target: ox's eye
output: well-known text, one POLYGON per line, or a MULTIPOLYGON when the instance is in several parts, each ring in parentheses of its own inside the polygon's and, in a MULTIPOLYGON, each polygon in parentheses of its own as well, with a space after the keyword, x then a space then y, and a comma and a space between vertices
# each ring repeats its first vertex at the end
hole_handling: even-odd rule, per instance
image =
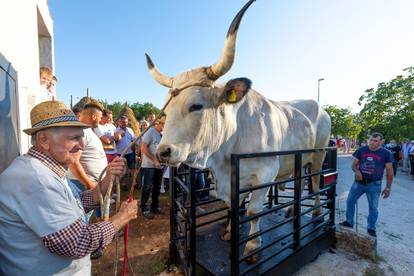
POLYGON ((199 104, 193 104, 195 105, 191 105, 189 109, 189 112, 192 112, 201 110, 203 107, 203 105, 199 104))

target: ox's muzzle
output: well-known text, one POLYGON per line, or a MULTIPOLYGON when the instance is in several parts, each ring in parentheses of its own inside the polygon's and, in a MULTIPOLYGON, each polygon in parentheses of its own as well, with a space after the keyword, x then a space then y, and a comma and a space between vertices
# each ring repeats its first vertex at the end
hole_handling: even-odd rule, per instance
POLYGON ((162 163, 164 163, 168 164, 171 156, 172 151, 170 146, 166 145, 160 145, 157 150, 156 152, 156 156, 158 160, 162 163))

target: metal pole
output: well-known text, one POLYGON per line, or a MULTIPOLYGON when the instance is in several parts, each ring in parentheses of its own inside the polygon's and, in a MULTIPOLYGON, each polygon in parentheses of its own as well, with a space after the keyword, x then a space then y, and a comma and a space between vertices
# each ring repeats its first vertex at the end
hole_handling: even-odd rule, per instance
POLYGON ((301 212, 301 203, 300 198, 301 198, 302 166, 302 153, 296 153, 295 155, 295 159, 294 176, 296 179, 294 182, 294 211, 293 230, 294 244, 295 250, 299 249, 300 247, 300 242, 301 236, 300 238, 301 212))
POLYGON ((319 80, 318 78, 318 90, 317 101, 319 105, 320 99, 320 82, 324 80, 324 78, 320 78, 319 80))
POLYGON ((190 244, 189 256, 190 262, 190 273, 188 273, 192 276, 196 276, 196 219, 196 211, 195 213, 196 207, 196 199, 195 201, 196 195, 196 179, 195 170, 194 168, 190 168, 190 179, 189 184, 190 196, 189 194, 190 202, 190 227, 189 225, 190 244))
POLYGON ((231 209, 230 213, 231 225, 231 251, 230 255, 231 263, 231 275, 239 275, 239 214, 239 184, 240 160, 238 156, 232 154, 231 157, 231 209))
POLYGON ((168 271, 171 271, 171 266, 177 264, 176 255, 177 257, 178 253, 176 249, 175 242, 174 240, 176 235, 176 223, 174 217, 175 219, 176 211, 176 205, 175 203, 177 195, 176 186, 174 180, 175 177, 177 172, 177 168, 173 167, 170 167, 169 170, 170 170, 169 175, 169 184, 170 206, 170 233, 169 250, 168 271))

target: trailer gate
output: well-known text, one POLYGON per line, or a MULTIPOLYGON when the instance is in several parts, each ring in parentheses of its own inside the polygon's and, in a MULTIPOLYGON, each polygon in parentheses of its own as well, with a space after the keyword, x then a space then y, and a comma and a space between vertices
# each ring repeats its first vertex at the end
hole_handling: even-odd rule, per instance
POLYGON ((263 275, 267 274, 290 275, 297 271, 304 265, 335 244, 335 199, 337 174, 336 167, 337 151, 333 146, 328 148, 231 155, 231 207, 226 206, 222 200, 215 198, 204 201, 196 201, 196 195, 215 188, 196 189, 195 181, 198 174, 208 172, 208 170, 198 170, 185 166, 179 169, 171 168, 170 175, 170 198, 171 202, 170 223, 169 265, 177 265, 188 275, 263 275), (251 188, 239 189, 239 179, 240 159, 272 157, 293 154, 295 161, 294 175, 290 178, 261 184, 251 188), (252 218, 247 216, 245 207, 248 203, 248 199, 239 207, 239 199, 241 194, 248 193, 256 189, 268 189, 268 198, 261 213, 253 217, 261 217, 260 226, 260 231, 249 236, 249 223, 252 218), (326 150, 327 155, 323 169, 318 172, 305 172, 302 176, 302 154, 326 150), (321 179, 321 188, 319 192, 315 193, 309 189, 301 193, 301 181, 314 175, 319 175, 321 179), (261 234, 262 246, 244 257, 243 252, 246 243, 261 234), (231 224, 231 241, 225 241, 220 238, 226 227, 230 218, 231 224), (285 218, 283 209, 292 205, 294 209, 292 217, 285 218), (318 217, 312 219, 311 214, 314 209, 320 207, 322 212, 318 217), (256 254, 260 257, 256 263, 249 263, 248 259, 256 254), (317 207, 313 203, 316 194, 320 194, 320 203, 317 207), (277 187, 282 184, 287 184, 286 190, 282 192, 278 191, 277 187), (197 212, 200 206, 206 211, 197 212))

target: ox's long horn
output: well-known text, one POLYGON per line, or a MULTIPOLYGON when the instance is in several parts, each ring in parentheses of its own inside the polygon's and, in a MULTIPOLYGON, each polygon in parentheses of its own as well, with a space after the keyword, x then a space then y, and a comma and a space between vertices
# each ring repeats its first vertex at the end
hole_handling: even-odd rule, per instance
POLYGON ((154 65, 154 64, 148 54, 145 53, 147 64, 148 70, 149 68, 150 73, 155 80, 160 84, 166 87, 171 88, 172 88, 173 84, 173 78, 165 75, 158 71, 154 65))
POLYGON ((255 0, 249 0, 237 14, 233 20, 229 28, 225 42, 222 54, 219 62, 211 66, 207 71, 209 79, 215 80, 229 71, 233 63, 235 54, 235 46, 237 34, 238 29, 242 18, 245 12, 249 7, 255 0))

